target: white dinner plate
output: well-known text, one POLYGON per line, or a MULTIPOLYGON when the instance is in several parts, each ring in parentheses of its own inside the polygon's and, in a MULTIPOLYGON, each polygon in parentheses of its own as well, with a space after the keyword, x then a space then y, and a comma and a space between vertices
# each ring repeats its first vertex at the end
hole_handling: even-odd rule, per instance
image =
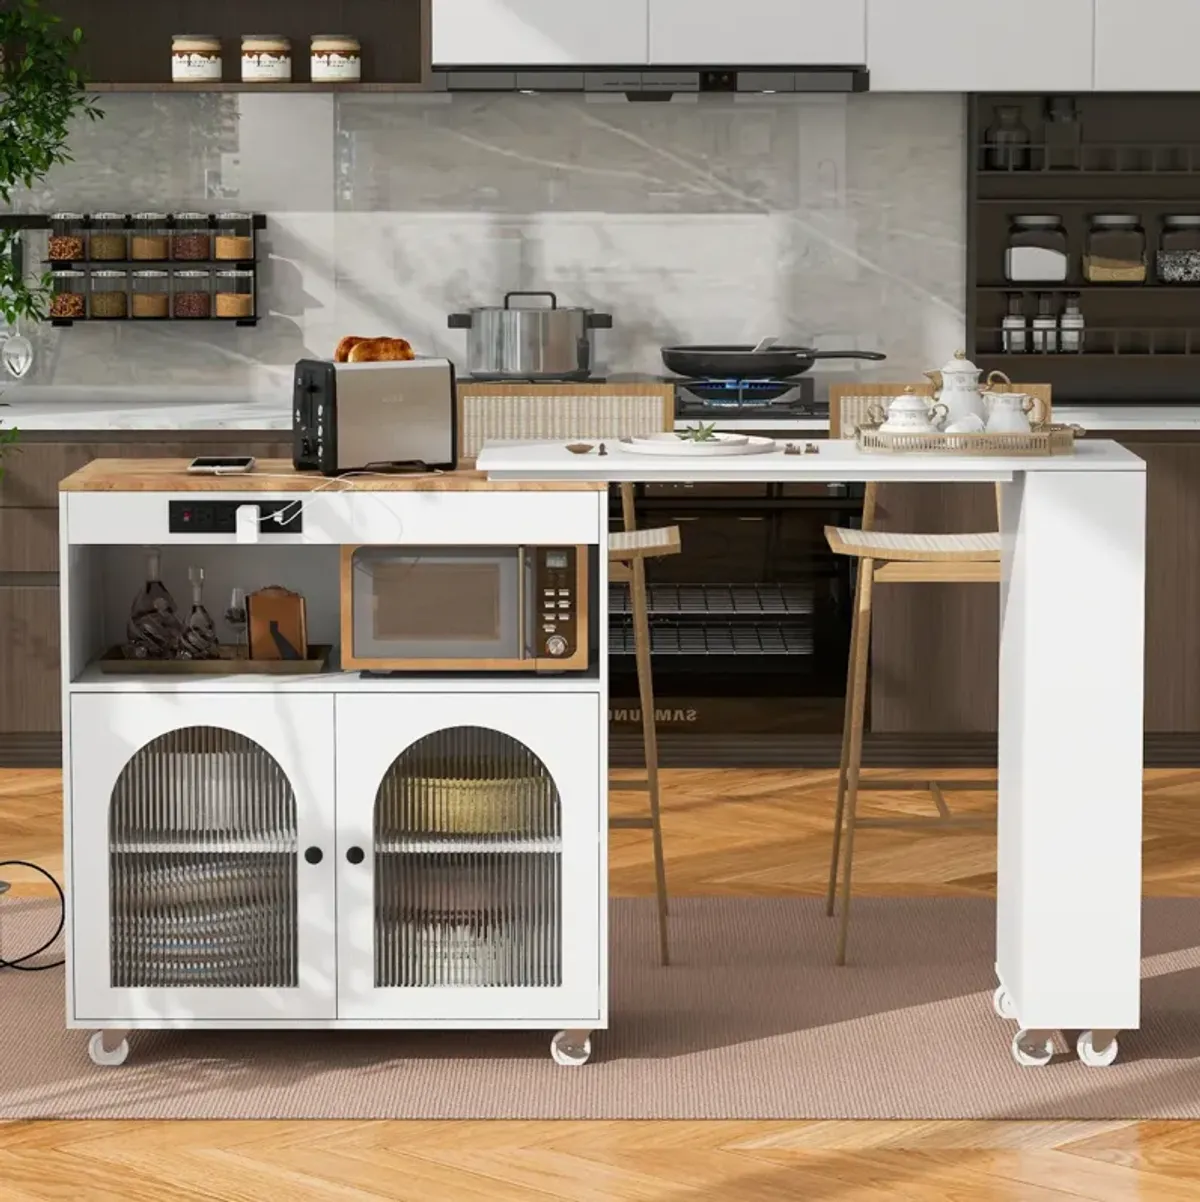
MULTIPOLYGON (((688 441, 680 438, 681 430, 671 432, 656 432, 648 434, 630 436, 628 441, 635 443, 652 443, 656 445, 674 441, 688 441)), ((727 445, 746 444, 750 438, 744 434, 721 432, 714 432, 714 440, 727 445)))
POLYGON ((674 433, 665 433, 639 439, 620 440, 615 444, 623 451, 663 457, 707 457, 751 454, 773 451, 776 446, 775 440, 758 436, 724 435, 718 434, 714 441, 700 443, 679 439, 674 433))

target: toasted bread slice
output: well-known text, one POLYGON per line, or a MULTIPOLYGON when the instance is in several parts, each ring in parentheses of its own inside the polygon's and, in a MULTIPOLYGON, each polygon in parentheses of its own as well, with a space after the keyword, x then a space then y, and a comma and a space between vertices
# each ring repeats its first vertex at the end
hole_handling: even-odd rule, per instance
POLYGON ((346 336, 340 340, 335 351, 334 357, 334 361, 338 363, 344 363, 349 361, 349 357, 351 352, 355 346, 367 340, 357 336, 346 336))
POLYGON ((348 363, 371 362, 406 361, 415 359, 415 355, 409 342, 405 339, 393 338, 378 338, 359 341, 349 351, 348 363))

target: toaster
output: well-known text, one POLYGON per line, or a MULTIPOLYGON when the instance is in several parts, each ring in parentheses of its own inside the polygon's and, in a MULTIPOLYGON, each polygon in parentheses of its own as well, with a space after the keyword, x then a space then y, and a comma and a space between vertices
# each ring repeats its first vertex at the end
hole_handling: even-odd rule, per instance
POLYGON ((455 369, 447 359, 428 358, 390 362, 338 363, 322 360, 301 360, 295 366, 293 404, 293 462, 296 470, 314 470, 330 476, 353 471, 421 469, 454 470, 457 462, 457 414, 455 369))

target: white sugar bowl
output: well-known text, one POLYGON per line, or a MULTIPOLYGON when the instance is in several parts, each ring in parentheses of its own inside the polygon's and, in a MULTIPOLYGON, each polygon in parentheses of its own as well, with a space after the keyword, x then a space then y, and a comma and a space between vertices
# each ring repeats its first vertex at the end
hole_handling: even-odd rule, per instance
POLYGON ((917 395, 911 385, 903 394, 894 398, 889 404, 885 415, 879 412, 879 416, 884 417, 880 430, 887 433, 927 434, 937 432, 940 422, 944 420, 947 411, 946 406, 940 403, 930 405, 925 398, 917 395))

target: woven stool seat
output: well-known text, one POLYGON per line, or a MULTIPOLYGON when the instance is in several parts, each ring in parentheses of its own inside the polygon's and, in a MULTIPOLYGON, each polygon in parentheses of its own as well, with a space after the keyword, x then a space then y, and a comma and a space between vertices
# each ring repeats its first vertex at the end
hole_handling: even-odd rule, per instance
POLYGON ((826 526, 825 534, 831 550, 836 554, 881 560, 929 562, 956 561, 999 561, 1001 554, 1000 533, 936 534, 907 533, 826 526))
POLYGON ((608 556, 610 561, 628 562, 638 558, 654 557, 681 553, 680 528, 673 526, 666 527, 629 530, 610 534, 608 540, 608 556))

